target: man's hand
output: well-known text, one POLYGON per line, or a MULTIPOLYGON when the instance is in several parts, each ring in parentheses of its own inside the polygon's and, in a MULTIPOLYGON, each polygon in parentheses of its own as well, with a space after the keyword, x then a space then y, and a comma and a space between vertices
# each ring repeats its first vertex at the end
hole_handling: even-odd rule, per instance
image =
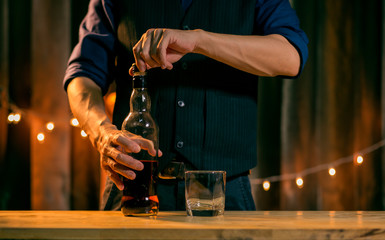
MULTIPOLYGON (((152 156, 156 156, 156 150, 152 141, 145 139, 140 136, 127 132, 120 131, 113 125, 109 125, 106 127, 101 127, 100 136, 96 144, 97 149, 100 153, 101 159, 101 166, 107 173, 111 179, 120 190, 123 190, 124 186, 120 176, 133 180, 136 176, 134 170, 143 170, 143 164, 129 155, 129 153, 137 153, 145 149, 152 156)), ((159 149, 158 156, 163 155, 159 149)))
POLYGON ((140 71, 144 71, 147 69, 158 67, 171 70, 173 68, 173 64, 183 57, 185 54, 193 52, 196 46, 197 39, 201 30, 192 30, 158 29, 149 29, 141 38, 133 48, 134 56, 138 67, 140 71))
POLYGON ((181 59, 186 53, 198 53, 243 71, 260 76, 296 76, 300 68, 300 57, 298 52, 294 46, 282 35, 274 34, 262 36, 252 35, 242 35, 222 34, 198 30, 154 29, 149 29, 141 38, 133 48, 134 56, 138 67, 141 72, 151 68, 160 67, 163 69, 172 69, 174 63, 181 59))
MULTIPOLYGON (((136 176, 134 170, 139 171, 143 169, 143 164, 127 154, 132 153, 136 153, 142 150, 148 151, 150 155, 155 156, 156 152, 152 141, 143 138, 134 134, 118 130, 110 121, 105 111, 101 90, 94 81, 85 77, 77 77, 71 81, 67 89, 68 97, 71 109, 74 115, 79 121, 82 127, 87 133, 94 147, 99 151, 101 158, 101 167, 106 170, 111 179, 120 190, 124 188, 121 176, 132 180, 136 176)), ((158 150, 158 156, 162 156, 162 152, 158 150)))

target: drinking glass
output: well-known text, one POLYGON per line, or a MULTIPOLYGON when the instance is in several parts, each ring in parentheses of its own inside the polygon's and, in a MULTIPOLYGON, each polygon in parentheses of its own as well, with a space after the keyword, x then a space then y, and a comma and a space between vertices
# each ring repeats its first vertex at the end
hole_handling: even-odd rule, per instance
POLYGON ((219 216, 224 214, 225 202, 226 171, 211 171, 195 170, 193 171, 185 171, 185 188, 186 206, 187 216, 219 216))

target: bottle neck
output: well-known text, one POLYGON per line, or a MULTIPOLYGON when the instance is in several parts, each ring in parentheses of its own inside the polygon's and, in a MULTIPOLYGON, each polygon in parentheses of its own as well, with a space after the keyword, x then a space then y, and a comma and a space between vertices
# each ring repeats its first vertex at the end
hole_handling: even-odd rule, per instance
POLYGON ((134 89, 143 88, 147 88, 147 78, 146 73, 135 73, 135 76, 134 74, 132 85, 134 89))
POLYGON ((139 88, 134 88, 131 95, 130 102, 130 111, 133 112, 150 112, 151 108, 151 101, 149 95, 147 91, 147 88, 141 88, 143 87, 139 88))

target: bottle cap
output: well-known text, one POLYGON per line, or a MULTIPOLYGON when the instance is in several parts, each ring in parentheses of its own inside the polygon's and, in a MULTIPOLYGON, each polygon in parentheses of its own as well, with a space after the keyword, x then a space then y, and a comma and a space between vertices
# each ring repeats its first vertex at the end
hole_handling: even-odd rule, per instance
POLYGON ((147 74, 146 70, 145 72, 140 72, 138 67, 137 67, 136 63, 133 63, 132 66, 134 76, 141 75, 145 75, 147 74))
POLYGON ((132 65, 134 77, 133 75, 133 88, 147 88, 147 82, 145 78, 146 78, 147 73, 145 72, 140 72, 136 64, 134 62, 132 65))

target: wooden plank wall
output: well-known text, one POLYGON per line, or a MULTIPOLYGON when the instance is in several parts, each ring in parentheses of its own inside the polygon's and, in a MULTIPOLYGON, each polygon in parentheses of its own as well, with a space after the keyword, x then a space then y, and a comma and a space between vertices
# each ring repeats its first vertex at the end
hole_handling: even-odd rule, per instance
MULTIPOLYGON (((303 25, 310 38, 310 58, 303 75, 299 81, 284 82, 283 99, 287 109, 283 111, 282 128, 282 173, 298 172, 310 167, 326 163, 332 164, 337 159, 351 155, 381 140, 381 129, 384 124, 381 120, 381 57, 379 51, 383 45, 381 41, 382 23, 381 1, 362 2, 357 0, 319 1, 296 0, 295 4, 303 25)), ((359 167, 351 163, 336 167, 337 175, 331 178, 326 171, 320 172, 304 178, 305 186, 299 190, 294 181, 283 181, 281 192, 281 209, 326 210, 379 210, 384 209, 381 196, 383 186, 382 155, 380 149, 364 156, 364 163, 359 167)))
MULTIPOLYGON (((23 109, 28 109, 30 105, 31 68, 30 67, 30 1, 26 0, 1 1, 1 9, 3 22, 1 23, 4 41, 0 42, 4 49, 0 54, 2 57, 1 67, 2 65, 1 82, 3 84, 3 95, 6 101, 1 109, 0 123, 3 127, 7 124, 8 106, 12 103, 23 109)), ((18 124, 9 124, 4 132, 1 131, 2 139, 6 139, 6 147, 1 159, 0 178, 0 209, 30 209, 30 204, 29 198, 30 192, 30 163, 29 159, 30 151, 30 143, 29 138, 30 134, 29 119, 24 115, 18 124)))
POLYGON ((0 3, 0 39, 0 134, 0 168, 3 169, 6 149, 7 143, 7 139, 8 125, 6 120, 8 115, 8 101, 9 75, 8 52, 8 33, 9 29, 8 12, 8 0, 2 0, 0 3))
POLYGON ((66 0, 59 0, 55 1, 47 0, 34 0, 32 6, 32 34, 31 45, 32 52, 31 56, 32 74, 32 109, 35 115, 31 122, 31 201, 32 209, 70 209, 70 180, 71 176, 70 167, 70 127, 69 122, 70 116, 66 96, 62 86, 62 81, 67 61, 70 51, 70 2, 66 0), (45 124, 52 120, 55 124, 55 129, 50 133, 45 131, 45 124), (46 137, 43 143, 37 142, 36 137, 39 132, 45 132, 46 137))
POLYGON ((65 93, 62 87, 62 81, 66 65, 70 52, 77 42, 79 25, 87 10, 89 0, 55 1, 27 0, 1 0, 0 24, 0 94, 1 98, 0 119, 0 209, 16 210, 31 209, 98 209, 100 192, 99 188, 100 182, 99 155, 86 138, 80 136, 81 129, 70 126, 69 121, 70 114, 65 93), (10 102, 19 108, 22 112, 22 120, 17 124, 7 124, 7 118, 9 111, 10 102), (53 121, 56 125, 54 131, 50 132, 45 129, 45 124, 49 121, 53 121), (42 131, 46 137, 44 143, 38 143, 35 135, 42 131))

